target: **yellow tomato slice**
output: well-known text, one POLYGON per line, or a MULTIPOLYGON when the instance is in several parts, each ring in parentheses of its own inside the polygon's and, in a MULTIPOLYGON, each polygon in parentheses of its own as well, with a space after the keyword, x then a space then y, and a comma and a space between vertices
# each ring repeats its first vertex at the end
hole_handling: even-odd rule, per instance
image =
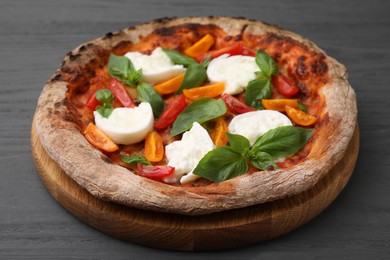
POLYGON ((209 34, 207 34, 194 44, 185 50, 184 53, 188 56, 193 57, 191 58, 196 58, 206 53, 211 47, 214 43, 215 42, 214 37, 209 34))
POLYGON ((119 147, 106 135, 100 130, 92 123, 89 123, 84 132, 85 138, 95 147, 101 150, 108 152, 113 152, 119 149, 119 147))
POLYGON ((212 140, 216 147, 220 147, 226 145, 227 141, 228 143, 228 139, 226 133, 227 131, 228 133, 228 127, 223 117, 219 117, 216 122, 216 123, 215 127, 211 135, 212 140))
POLYGON ((296 99, 263 99, 262 102, 263 105, 266 109, 280 111, 282 112, 285 111, 285 107, 288 106, 296 108, 298 108, 298 100, 296 99))
POLYGON ((145 139, 145 147, 144 151, 146 159, 151 162, 158 162, 162 160, 164 156, 164 147, 163 142, 161 137, 158 133, 157 131, 153 131, 149 133, 148 133, 145 139))
POLYGON ((314 124, 317 120, 317 118, 313 116, 298 109, 288 106, 285 107, 286 111, 286 112, 289 118, 295 123, 302 126, 309 126, 314 124))
POLYGON ((218 96, 222 94, 224 90, 224 84, 223 82, 219 82, 219 83, 203 86, 189 89, 185 89, 184 88, 183 93, 188 99, 195 100, 201 98, 212 98, 218 96))
POLYGON ((154 88, 159 94, 169 94, 174 92, 178 90, 184 78, 185 74, 186 73, 182 73, 175 77, 166 81, 155 85, 154 88))

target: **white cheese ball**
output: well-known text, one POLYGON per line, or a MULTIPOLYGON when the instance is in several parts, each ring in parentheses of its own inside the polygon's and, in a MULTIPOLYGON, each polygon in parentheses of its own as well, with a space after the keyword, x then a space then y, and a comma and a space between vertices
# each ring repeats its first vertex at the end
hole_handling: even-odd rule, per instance
POLYGON ((265 133, 270 130, 282 126, 288 126, 292 125, 292 124, 288 117, 281 113, 277 111, 271 110, 260 110, 258 111, 250 112, 238 115, 232 119, 228 127, 230 133, 235 134, 241 135, 245 137, 249 140, 251 145, 253 145, 257 138, 265 133))
POLYGON ((152 109, 149 103, 143 101, 138 107, 130 108, 121 107, 114 109, 109 117, 107 118, 102 117, 97 111, 94 111, 95 122, 96 126, 106 134, 111 140, 117 144, 124 144, 126 145, 136 143, 144 140, 148 132, 152 131, 153 129, 154 118, 152 109))
POLYGON ((145 55, 139 52, 129 52, 125 54, 125 57, 129 58, 133 64, 136 70, 142 69, 142 81, 152 85, 168 80, 186 71, 183 65, 175 65, 171 60, 159 46, 149 55, 145 55))
POLYGON ((240 93, 245 89, 250 81, 256 78, 255 72, 260 71, 260 69, 256 63, 254 57, 238 55, 232 56, 226 54, 212 60, 209 64, 207 70, 207 74, 208 78, 211 83, 224 82, 225 84, 225 88, 224 93, 232 95, 240 93))

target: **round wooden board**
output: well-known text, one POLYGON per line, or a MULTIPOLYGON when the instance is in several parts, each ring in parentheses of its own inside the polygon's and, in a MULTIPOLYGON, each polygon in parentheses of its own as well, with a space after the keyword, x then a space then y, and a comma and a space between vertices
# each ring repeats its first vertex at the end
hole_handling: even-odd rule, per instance
POLYGON ((359 132, 357 127, 343 159, 322 179, 313 188, 295 196, 249 207, 201 216, 187 216, 176 214, 161 213, 132 208, 106 201, 99 200, 81 187, 63 172, 59 166, 49 157, 42 145, 36 132, 33 120, 31 135, 32 152, 38 172, 45 185, 54 198, 64 207, 81 220, 89 225, 114 237, 135 243, 156 248, 185 251, 206 251, 236 248, 250 245, 279 236, 297 228, 317 215, 327 207, 338 195, 346 185, 353 171, 357 159, 359 147, 359 132))

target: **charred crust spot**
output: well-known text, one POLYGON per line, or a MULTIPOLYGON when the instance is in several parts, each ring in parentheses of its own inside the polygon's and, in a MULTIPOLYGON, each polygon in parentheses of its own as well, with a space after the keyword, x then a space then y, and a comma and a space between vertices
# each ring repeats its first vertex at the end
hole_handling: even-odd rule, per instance
MULTIPOLYGON (((132 44, 132 42, 130 41, 122 41, 120 42, 116 45, 114 46, 112 52, 113 50, 113 53, 117 55, 121 55, 125 54, 132 44)), ((107 56, 108 58, 108 55, 107 56)))
POLYGON ((174 28, 172 27, 160 27, 162 28, 157 28, 154 33, 160 36, 169 36, 173 34, 174 32, 174 28))
POLYGON ((316 74, 323 74, 327 72, 328 71, 328 67, 327 64, 322 61, 318 60, 317 60, 311 64, 311 71, 316 74))
POLYGON ((60 73, 56 73, 58 74, 55 74, 51 80, 51 82, 57 81, 61 80, 62 76, 60 73))
POLYGON ((108 32, 105 36, 104 38, 107 39, 111 39, 109 38, 113 37, 114 34, 112 32, 108 32))
POLYGON ((242 35, 248 26, 248 24, 247 24, 243 25, 243 26, 240 33, 242 34, 240 35, 242 35))
POLYGON ((69 111, 68 111, 64 113, 62 119, 63 117, 63 120, 67 122, 71 122, 76 124, 78 127, 80 124, 80 123, 78 119, 74 114, 69 111))
POLYGON ((153 20, 153 22, 158 23, 165 23, 174 19, 176 19, 176 17, 161 17, 163 18, 158 18, 153 20))
POLYGON ((66 106, 68 102, 67 101, 65 98, 63 101, 59 101, 54 104, 55 109, 56 108, 59 108, 61 106, 66 106))
POLYGON ((86 50, 86 46, 84 45, 83 45, 79 48, 79 52, 82 52, 86 50))
POLYGON ((307 89, 306 85, 299 81, 297 82, 297 86, 298 86, 300 90, 300 94, 299 94, 301 99, 305 99, 309 96, 310 92, 308 88, 307 89))
POLYGON ((306 56, 302 55, 298 58, 296 70, 297 75, 301 78, 304 78, 307 74, 307 68, 304 62, 305 62, 306 58, 306 56))
POLYGON ((80 55, 81 54, 73 54, 75 55, 71 54, 69 56, 70 61, 73 61, 77 59, 80 55))
POLYGON ((103 161, 108 164, 113 164, 113 162, 110 158, 103 154, 101 156, 102 161, 103 161))

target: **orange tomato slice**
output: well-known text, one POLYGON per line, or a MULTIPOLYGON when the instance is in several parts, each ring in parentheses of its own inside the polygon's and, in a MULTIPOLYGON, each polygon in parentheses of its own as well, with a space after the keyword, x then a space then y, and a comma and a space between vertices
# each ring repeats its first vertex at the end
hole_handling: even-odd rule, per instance
POLYGON ((169 94, 174 92, 178 90, 184 78, 185 74, 186 73, 182 73, 175 77, 166 81, 155 85, 154 88, 159 94, 169 94))
POLYGON ((224 84, 223 82, 219 82, 219 83, 203 86, 189 89, 185 89, 184 88, 183 93, 188 99, 195 100, 201 98, 212 98, 221 95, 224 90, 224 84))
POLYGON ((215 42, 214 37, 209 34, 207 34, 194 44, 185 50, 184 53, 188 56, 194 58, 198 57, 206 53, 211 47, 214 43, 215 42))
POLYGON ((302 126, 309 126, 314 124, 317 120, 317 118, 316 117, 302 111, 289 106, 285 106, 286 112, 289 118, 295 123, 302 126))
POLYGON ((84 135, 88 142, 92 144, 95 147, 101 150, 108 152, 113 152, 119 149, 118 145, 117 145, 104 133, 99 129, 92 123, 89 123, 84 132, 84 135))
POLYGON ((285 111, 285 107, 288 106, 296 108, 298 108, 298 100, 296 99, 263 99, 262 102, 263 105, 266 109, 280 111, 282 112, 285 111))
POLYGON ((153 131, 149 133, 148 133, 145 139, 145 147, 144 151, 146 159, 150 161, 151 162, 158 162, 162 160, 164 156, 164 147, 163 142, 161 137, 158 133, 157 131, 153 131))
POLYGON ((220 147, 226 145, 226 144, 228 141, 228 139, 226 133, 228 131, 228 127, 223 117, 219 117, 216 122, 215 128, 214 129, 211 135, 212 140, 216 147, 220 147))

